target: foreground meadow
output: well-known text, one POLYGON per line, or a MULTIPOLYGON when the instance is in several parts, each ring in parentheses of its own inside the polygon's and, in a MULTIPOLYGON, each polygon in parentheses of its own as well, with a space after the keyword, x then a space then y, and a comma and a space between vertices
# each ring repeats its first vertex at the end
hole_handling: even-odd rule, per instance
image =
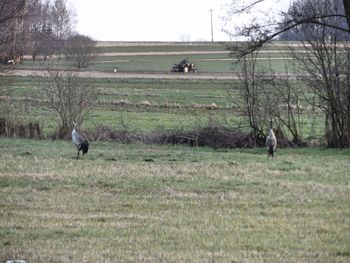
POLYGON ((44 140, 0 139, 0 262, 15 258, 25 259, 29 262, 243 262, 350 262, 350 150, 300 149, 280 149, 275 159, 267 159, 264 149, 220 150, 174 146, 143 145, 139 144, 127 145, 108 143, 92 143, 90 152, 80 160, 75 160, 75 148, 70 142, 44 140))

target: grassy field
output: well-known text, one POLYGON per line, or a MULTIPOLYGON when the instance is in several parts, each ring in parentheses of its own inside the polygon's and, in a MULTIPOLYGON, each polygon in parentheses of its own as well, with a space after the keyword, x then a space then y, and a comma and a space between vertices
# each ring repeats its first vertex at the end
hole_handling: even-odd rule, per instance
MULTIPOLYGON (((94 128, 100 126, 108 126, 118 129, 123 129, 125 123, 130 130, 150 132, 160 128, 167 129, 191 129, 206 126, 209 122, 222 125, 238 126, 238 124, 246 125, 241 117, 234 108, 234 103, 229 94, 232 90, 233 80, 178 80, 156 79, 105 79, 92 79, 99 94, 98 105, 97 109, 90 113, 84 122, 84 128, 94 128), (207 107, 213 104, 218 107, 214 110, 207 107)), ((43 79, 31 77, 8 77, 6 86, 2 87, 1 94, 17 99, 16 114, 26 121, 39 121, 43 128, 45 136, 53 133, 57 128, 58 122, 57 115, 53 112, 46 108, 33 107, 32 100, 26 101, 26 97, 36 100, 41 100, 45 98, 42 91, 43 79)), ((322 114, 314 125, 309 117, 310 111, 304 106, 303 126, 302 131, 304 138, 312 137, 319 138, 323 133, 322 114)))
MULTIPOLYGON (((0 138, 0 263, 10 259, 24 259, 28 262, 350 262, 350 151, 317 148, 279 149, 275 159, 267 159, 265 149, 214 150, 207 148, 162 145, 124 144, 92 142, 89 153, 80 160, 75 160, 76 151, 71 142, 61 141, 0 138)), ((237 126, 242 121, 228 95, 233 80, 109 79, 93 79, 99 94, 98 107, 86 117, 82 128, 91 128, 103 126, 147 132, 161 129, 202 127, 209 123, 237 126), (205 107, 214 103, 216 110, 205 107)), ((127 71, 153 71, 168 72, 174 63, 179 62, 185 56, 166 52, 194 52, 187 57, 195 62, 201 72, 224 73, 231 72, 231 62, 223 44, 197 43, 109 44, 100 45, 98 57, 91 70, 110 71, 114 68, 127 71), (165 52, 153 55, 146 52, 165 52), (106 52, 118 55, 101 54, 106 52)), ((14 99, 12 115, 15 121, 40 121, 45 137, 57 130, 58 118, 52 111, 34 105, 44 99, 42 88, 45 79, 33 77, 7 77, 1 79, 0 103, 5 103, 7 96, 14 99)), ((277 44, 269 46, 259 56, 259 63, 267 64, 271 56, 273 68, 283 71, 282 66, 285 47, 277 44)), ((310 109, 304 107, 305 113, 302 117, 304 137, 324 135, 322 116, 310 127, 310 109)), ((43 68, 43 63, 27 61, 18 68, 43 68)), ((69 67, 63 60, 61 67, 69 67)))
MULTIPOLYGON (((174 64, 179 62, 185 58, 188 58, 190 62, 195 63, 197 68, 200 73, 231 73, 235 65, 235 61, 230 56, 227 43, 215 43, 205 42, 201 43, 188 43, 123 43, 125 44, 117 43, 113 46, 105 46, 102 44, 97 47, 96 59, 88 69, 107 72, 112 72, 116 67, 119 71, 138 72, 170 72, 174 64)), ((265 46, 258 56, 258 64, 267 66, 271 64, 272 69, 276 72, 284 73, 285 69, 285 63, 291 65, 292 60, 289 59, 286 46, 276 43, 265 46)), ((18 67, 21 69, 40 69, 45 66, 45 62, 40 61, 40 57, 36 62, 31 61, 31 57, 27 56, 24 63, 18 67)), ((71 68, 64 60, 54 62, 61 68, 71 68)))
MULTIPOLYGON (((94 82, 99 94, 99 100, 97 109, 89 114, 84 124, 88 129, 103 125, 119 129, 123 128, 122 122, 126 123, 130 129, 148 132, 161 127, 169 129, 183 127, 187 129, 207 124, 209 120, 215 120, 220 123, 224 122, 225 117, 234 122, 238 117, 232 114, 232 103, 228 98, 228 90, 231 85, 229 81, 201 80, 148 80, 132 79, 128 80, 118 79, 95 79, 94 82), (208 110, 204 107, 214 103, 220 108, 216 110, 208 110)), ((42 89, 43 80, 30 77, 9 78, 9 84, 2 88, 2 94, 18 99, 17 114, 25 119, 38 121, 43 125, 45 135, 52 133, 56 129, 58 120, 56 114, 47 109, 34 107, 32 101, 24 102, 27 97, 37 100, 45 99, 42 89)))
MULTIPOLYGON (((84 126, 90 128, 103 125, 119 129, 126 123, 130 129, 150 132, 160 127, 165 129, 176 128, 190 129, 200 126, 204 126, 209 122, 213 122, 223 125, 237 126, 242 120, 233 107, 234 103, 228 95, 234 80, 212 80, 120 79, 109 79, 105 78, 93 80, 100 94, 98 109, 87 116, 84 126), (212 104, 218 105, 218 110, 209 110, 205 107, 212 104), (144 107, 145 103, 150 106, 144 107)), ((116 68, 121 71, 136 72, 169 72, 173 64, 187 57, 197 65, 199 72, 228 74, 232 72, 235 61, 229 58, 227 43, 209 43, 205 42, 175 43, 105 43, 98 43, 96 60, 87 70, 111 72, 116 68)), ((20 99, 18 109, 22 109, 17 113, 26 119, 39 121, 44 129, 44 134, 48 135, 57 129, 57 116, 51 111, 46 109, 34 108, 30 105, 23 105, 23 99, 33 97, 37 100, 43 100, 42 86, 45 81, 32 77, 10 77, 9 84, 2 87, 0 96, 8 96, 20 99)), ((290 66, 291 61, 286 53, 287 47, 281 43, 277 42, 265 47, 259 54, 259 64, 268 66, 270 62, 272 68, 278 72, 285 72, 285 62, 290 66)), ((324 134, 322 116, 312 123, 310 117, 310 111, 306 108, 303 120, 302 134, 304 138, 312 137, 317 138, 324 134)), ((31 62, 28 55, 23 64, 18 66, 18 69, 45 69, 45 63, 39 62, 31 62)), ((70 67, 63 58, 56 66, 63 68, 70 67)))
POLYGON ((89 153, 80 160, 75 160, 75 148, 70 142, 42 140, 0 139, 0 262, 15 258, 25 259, 29 262, 249 262, 350 262, 350 150, 298 149, 279 150, 275 159, 267 159, 264 149, 217 151, 206 148, 195 148, 149 145, 127 145, 104 143, 93 143, 89 153))

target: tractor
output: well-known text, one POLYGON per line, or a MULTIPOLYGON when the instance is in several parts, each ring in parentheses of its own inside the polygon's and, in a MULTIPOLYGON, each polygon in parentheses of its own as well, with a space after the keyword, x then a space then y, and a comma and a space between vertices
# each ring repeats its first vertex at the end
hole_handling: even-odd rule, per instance
POLYGON ((192 72, 197 73, 197 68, 196 70, 195 64, 191 63, 188 62, 188 59, 184 59, 178 64, 174 64, 174 65, 171 71, 174 72, 181 72, 185 73, 192 72))

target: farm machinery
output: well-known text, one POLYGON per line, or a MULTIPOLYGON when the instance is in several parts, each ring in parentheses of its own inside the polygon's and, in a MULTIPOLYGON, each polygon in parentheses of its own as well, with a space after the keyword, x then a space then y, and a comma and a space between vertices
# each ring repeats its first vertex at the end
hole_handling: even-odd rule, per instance
POLYGON ((187 58, 185 59, 184 59, 178 64, 174 64, 174 65, 171 71, 174 72, 181 72, 185 73, 192 72, 197 73, 197 68, 196 70, 195 64, 191 63, 190 64, 187 58))

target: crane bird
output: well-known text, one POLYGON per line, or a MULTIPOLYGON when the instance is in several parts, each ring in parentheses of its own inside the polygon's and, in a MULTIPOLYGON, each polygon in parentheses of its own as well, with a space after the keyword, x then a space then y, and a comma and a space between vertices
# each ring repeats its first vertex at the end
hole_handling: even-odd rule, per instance
POLYGON ((268 156, 274 157, 274 153, 276 149, 277 145, 277 140, 273 131, 272 126, 272 120, 270 120, 270 126, 269 133, 266 140, 266 145, 268 149, 268 156))
POLYGON ((78 151, 77 154, 77 159, 79 159, 79 154, 81 150, 83 154, 83 155, 87 153, 88 152, 89 144, 87 140, 76 131, 76 124, 77 123, 73 122, 74 128, 73 126, 72 135, 72 141, 73 143, 76 147, 78 151))

